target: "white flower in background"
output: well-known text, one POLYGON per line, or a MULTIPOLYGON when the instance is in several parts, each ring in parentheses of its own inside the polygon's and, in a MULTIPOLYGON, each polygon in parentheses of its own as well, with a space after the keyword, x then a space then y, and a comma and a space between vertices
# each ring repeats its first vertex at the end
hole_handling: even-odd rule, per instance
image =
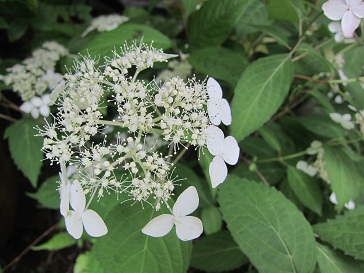
POLYGON ((240 149, 237 142, 234 137, 230 136, 224 138, 224 134, 221 129, 215 126, 211 125, 207 129, 207 147, 210 153, 215 156, 209 166, 209 172, 213 188, 217 187, 220 184, 225 180, 228 172, 225 162, 231 165, 235 165, 239 159, 240 149))
POLYGON ((176 233, 179 239, 183 241, 186 241, 194 239, 200 236, 203 231, 203 226, 201 221, 199 218, 192 216, 187 216, 197 209, 199 203, 199 199, 197 191, 195 187, 191 186, 181 193, 181 194, 177 199, 174 205, 172 210, 172 214, 163 214, 158 216, 150 221, 141 231, 145 234, 154 237, 160 237, 164 236, 170 232, 174 225, 176 225, 176 233))
POLYGON ((184 54, 181 52, 179 53, 180 59, 181 60, 173 60, 169 62, 168 63, 168 69, 163 70, 160 74, 156 77, 155 82, 160 83, 160 82, 164 82, 174 77, 178 77, 186 81, 188 77, 191 73, 192 67, 187 60, 188 54, 184 54))
POLYGON ((45 95, 41 97, 34 96, 30 101, 25 102, 20 106, 20 110, 26 113, 30 113, 33 118, 36 119, 39 117, 39 114, 45 117, 48 117, 50 113, 49 102, 49 95, 45 95))
POLYGON ((230 125, 232 120, 230 106, 226 99, 222 98, 222 90, 218 82, 214 78, 210 77, 207 82, 207 90, 209 98, 207 102, 208 115, 213 125, 218 125, 222 122, 226 125, 230 125))
POLYGON ((351 121, 351 116, 350 114, 346 114, 342 115, 338 113, 330 113, 330 118, 335 122, 340 124, 344 129, 349 130, 353 129, 355 126, 353 121, 351 121))
POLYGON ((344 37, 351 38, 355 30, 359 25, 362 17, 364 19, 364 3, 360 0, 329 0, 322 5, 322 10, 323 8, 324 13, 329 19, 334 20, 342 20, 341 25, 344 37))
POLYGON ((329 22, 328 29, 331 31, 329 32, 335 33, 334 40, 339 43, 340 42, 351 43, 355 42, 355 39, 353 39, 353 35, 349 36, 350 37, 345 37, 343 33, 343 31, 340 23, 338 22, 331 22, 330 24, 329 22))
MULTIPOLYGON (((105 235, 108 231, 106 226, 104 222, 100 216, 94 211, 89 209, 85 209, 86 203, 86 198, 80 183, 75 179, 69 188, 69 200, 71 207, 75 210, 69 210, 65 217, 65 222, 67 230, 71 236, 76 239, 80 238, 83 232, 83 227, 90 236, 95 237, 99 237, 105 235)), ((67 188, 63 194, 63 195, 67 194, 67 188)))
POLYGON ((309 164, 305 161, 300 160, 300 161, 297 162, 296 167, 297 169, 302 171, 312 177, 316 175, 318 170, 313 166, 309 164))
MULTIPOLYGON (((344 205, 347 209, 351 210, 355 209, 355 202, 351 200, 349 202, 344 205)), ((333 191, 332 194, 330 196, 330 200, 333 204, 337 205, 338 203, 336 194, 333 191)))
POLYGON ((6 69, 7 73, 3 78, 4 84, 11 86, 14 92, 18 92, 24 102, 28 101, 37 95, 39 96, 44 94, 47 89, 52 89, 56 86, 56 81, 61 81, 60 74, 54 72, 57 63, 61 57, 68 55, 68 50, 61 45, 53 41, 50 41, 43 43, 41 47, 33 51, 31 56, 22 61, 23 62, 6 69))
POLYGON ((48 84, 48 88, 51 90, 52 90, 57 87, 60 82, 62 81, 63 77, 62 75, 51 70, 47 70, 46 73, 40 78, 48 84))
POLYGON ((109 15, 104 15, 97 17, 93 19, 90 26, 82 33, 81 37, 84 37, 89 33, 94 30, 96 30, 99 32, 103 32, 110 31, 115 29, 120 25, 128 21, 129 19, 128 17, 116 14, 113 14, 109 15))

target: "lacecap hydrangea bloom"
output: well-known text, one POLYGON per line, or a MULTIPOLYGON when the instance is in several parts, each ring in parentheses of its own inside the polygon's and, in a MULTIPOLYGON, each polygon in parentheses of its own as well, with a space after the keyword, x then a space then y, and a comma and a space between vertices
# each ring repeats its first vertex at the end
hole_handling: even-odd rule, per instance
MULTIPOLYGON (((223 174, 210 172, 214 187, 223 182, 227 172, 225 162, 232 165, 238 161, 239 147, 235 139, 230 136, 224 138, 224 134, 217 126, 220 119, 228 125, 231 121, 230 107, 223 100, 221 96, 210 95, 210 88, 221 88, 215 80, 199 81, 195 77, 186 81, 176 76, 164 81, 160 85, 153 81, 138 80, 138 76, 141 71, 153 67, 154 62, 165 62, 177 55, 167 54, 142 42, 126 45, 113 53, 113 57, 106 58, 104 66, 98 65, 97 60, 85 57, 75 63, 73 70, 64 75, 64 79, 51 94, 50 100, 59 107, 53 124, 47 124, 39 133, 45 137, 43 148, 46 158, 62 166, 61 177, 68 166, 75 166, 77 178, 72 178, 69 188, 61 181, 61 212, 66 218, 67 229, 75 238, 81 236, 83 228, 93 237, 108 232, 94 213, 88 212, 88 205, 76 205, 71 202, 72 186, 77 188, 77 194, 72 193, 82 199, 87 199, 89 205, 93 198, 101 199, 106 191, 127 194, 133 201, 148 202, 158 211, 163 204, 167 206, 176 185, 176 180, 173 176, 174 165, 170 159, 180 151, 180 147, 186 148, 192 145, 197 148, 208 147, 219 163, 213 163, 223 170, 223 174), (164 154, 146 144, 146 139, 153 135, 160 135, 155 141, 163 140, 162 144, 170 147, 168 154, 164 154), (119 134, 109 139, 105 134, 106 128, 127 130, 127 135, 119 134), (110 120, 104 113, 109 111, 117 114, 110 120), (97 223, 95 229, 91 229, 89 222, 97 223), (70 202, 72 209, 67 209, 70 202), (214 139, 213 145, 209 139, 214 139)), ((165 227, 160 232, 147 228, 145 233, 152 236, 165 234, 176 224, 177 234, 182 240, 188 240, 200 235, 202 230, 199 220, 191 220, 187 215, 195 209, 182 208, 187 205, 186 199, 198 204, 198 196, 196 190, 190 189, 180 196, 172 210, 165 227), (189 222, 195 227, 193 234, 186 234, 183 224, 189 222)), ((156 221, 159 227, 162 221, 156 221)))
POLYGON ((53 90, 58 83, 62 80, 62 75, 55 72, 56 65, 60 58, 69 54, 68 50, 63 46, 53 41, 49 41, 44 43, 43 43, 41 47, 33 51, 31 57, 26 58, 23 62, 6 69, 7 74, 2 77, 5 84, 11 86, 13 90, 19 94, 24 102, 31 100, 35 96, 42 96, 46 90, 53 90))

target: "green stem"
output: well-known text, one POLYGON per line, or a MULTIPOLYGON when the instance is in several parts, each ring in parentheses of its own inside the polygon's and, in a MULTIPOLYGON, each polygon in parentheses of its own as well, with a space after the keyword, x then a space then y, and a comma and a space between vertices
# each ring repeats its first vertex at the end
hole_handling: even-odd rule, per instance
POLYGON ((256 163, 265 163, 274 162, 278 161, 281 162, 285 160, 294 158, 305 155, 306 153, 306 151, 303 151, 301 152, 289 155, 276 157, 277 158, 271 158, 267 159, 257 160, 256 163))
POLYGON ((175 165, 183 156, 187 151, 191 145, 189 142, 186 147, 184 149, 176 158, 172 163, 172 165, 175 165))

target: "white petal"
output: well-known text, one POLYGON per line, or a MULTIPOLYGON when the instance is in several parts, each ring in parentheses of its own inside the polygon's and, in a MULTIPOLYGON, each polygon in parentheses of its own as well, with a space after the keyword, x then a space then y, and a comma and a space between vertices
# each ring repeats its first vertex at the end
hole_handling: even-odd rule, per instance
POLYGON ((80 213, 84 211, 86 203, 86 200, 85 195, 81 186, 78 180, 74 180, 70 187, 70 202, 71 206, 76 212, 80 212, 80 213))
POLYGON ((221 99, 218 106, 220 116, 222 123, 226 125, 230 125, 232 121, 231 111, 230 106, 226 99, 221 99))
POLYGON ((81 236, 83 232, 83 228, 81 216, 76 212, 71 210, 65 218, 65 220, 66 228, 69 234, 76 239, 79 239, 81 236))
POLYGON ((202 234, 203 230, 203 225, 200 219, 196 217, 192 216, 187 216, 180 218, 176 223, 176 233, 179 239, 183 241, 186 241, 194 239, 198 237, 202 234))
POLYGON ((349 202, 344 205, 347 209, 352 210, 356 208, 354 207, 356 207, 354 202, 351 200, 349 202))
POLYGON ((174 216, 178 217, 185 216, 189 214, 190 214, 196 210, 199 204, 199 197, 196 189, 194 186, 190 186, 180 194, 180 195, 177 199, 175 204, 173 207, 173 212, 174 216))
POLYGON ((48 105, 43 105, 39 108, 39 112, 42 116, 47 117, 49 116, 50 112, 50 107, 49 109, 48 105))
POLYGON ((330 113, 329 115, 332 120, 337 123, 341 123, 342 119, 342 116, 338 113, 330 113))
POLYGON ((85 229, 88 234, 93 237, 99 237, 105 235, 108 231, 108 230, 103 220, 95 211, 88 209, 82 213, 82 221, 85 229))
POLYGON ((346 0, 330 0, 326 2, 321 6, 324 12, 324 13, 329 19, 334 20, 339 20, 342 18, 348 7, 345 1, 346 0))
POLYGON ((207 107, 209 118, 212 124, 217 125, 219 125, 221 122, 220 114, 218 104, 219 106, 219 101, 213 100, 208 100, 207 103, 207 107))
POLYGON ((222 91, 221 87, 217 81, 214 78, 210 77, 207 82, 207 91, 210 99, 217 100, 221 99, 222 97, 222 91))
POLYGON ((234 165, 237 163, 240 153, 240 149, 237 142, 235 138, 231 136, 229 136, 225 138, 223 142, 223 157, 224 161, 230 165, 234 165))
POLYGON ((223 183, 227 176, 227 169, 226 165, 224 161, 220 156, 216 156, 210 164, 209 167, 209 173, 213 189, 214 188, 216 188, 219 184, 223 183))
POLYGON ((150 236, 155 237, 160 237, 164 236, 169 233, 172 228, 173 228, 174 222, 174 216, 172 215, 166 214, 162 214, 151 220, 142 230, 143 233, 150 236))
POLYGON ((28 101, 29 102, 25 102, 20 106, 20 110, 26 113, 30 113, 33 108, 33 105, 28 101))
POLYGON ((209 151, 212 155, 216 155, 221 153, 221 151, 224 139, 224 134, 221 129, 215 126, 211 125, 209 126, 208 126, 206 130, 207 134, 207 138, 206 143, 207 141, 207 147, 209 151))
POLYGON ((349 130, 354 129, 355 126, 353 122, 351 121, 343 120, 341 123, 341 125, 344 129, 349 130))
POLYGON ((36 119, 39 117, 39 112, 37 108, 32 108, 30 113, 33 118, 36 119))
POLYGON ((329 31, 333 33, 340 32, 342 31, 341 26, 342 25, 338 22, 332 22, 328 24, 328 29, 331 30, 329 31))
POLYGON ((39 97, 33 97, 30 101, 33 106, 40 107, 43 103, 41 98, 39 97))
POLYGON ((332 194, 330 196, 330 200, 333 204, 337 205, 338 203, 336 195, 333 191, 332 194))
POLYGON ((352 8, 353 13, 358 17, 360 18, 364 18, 364 3, 360 1, 359 1, 360 3, 352 8))
POLYGON ((346 0, 347 5, 351 6, 352 7, 358 5, 363 1, 361 0, 346 0))
POLYGON ((60 195, 61 199, 60 204, 60 211, 61 215, 66 216, 68 215, 69 209, 69 204, 70 200, 69 196, 70 190, 70 183, 61 183, 60 188, 60 195))
POLYGON ((344 36, 349 38, 352 37, 353 34, 356 28, 358 28, 358 27, 360 23, 360 18, 359 18, 356 16, 354 14, 351 10, 348 10, 344 15, 342 19, 342 27, 344 36))

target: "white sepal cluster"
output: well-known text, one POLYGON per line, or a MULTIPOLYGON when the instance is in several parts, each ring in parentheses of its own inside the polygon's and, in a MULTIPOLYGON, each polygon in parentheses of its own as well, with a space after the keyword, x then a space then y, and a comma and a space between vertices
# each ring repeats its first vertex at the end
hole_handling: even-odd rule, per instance
POLYGON ((208 113, 210 120, 213 125, 220 125, 221 122, 226 125, 230 125, 232 120, 230 106, 226 99, 222 98, 222 90, 219 84, 214 78, 210 77, 207 82, 207 90, 209 98, 207 104, 208 113))
POLYGON ((25 102, 20 106, 20 110, 31 115, 34 119, 36 119, 41 115, 44 117, 48 117, 50 113, 50 109, 49 106, 50 104, 49 95, 44 95, 41 97, 35 96, 30 100, 25 102))
POLYGON ((227 169, 226 163, 230 165, 235 165, 239 159, 240 149, 237 142, 234 137, 230 136, 225 138, 222 130, 217 127, 211 124, 207 129, 207 147, 209 151, 214 157, 209 167, 209 172, 211 180, 212 186, 214 188, 221 184, 226 179, 228 170, 227 169))
POLYGON ((176 226, 176 234, 180 240, 185 241, 192 240, 200 236, 203 231, 203 226, 201 221, 199 218, 192 216, 187 216, 196 210, 199 204, 199 199, 197 191, 195 187, 191 186, 181 193, 181 195, 177 199, 170 214, 163 214, 158 216, 150 221, 141 231, 145 234, 154 237, 160 237, 164 236, 170 232, 174 225, 176 226))
POLYGON ((351 115, 349 114, 344 114, 342 115, 338 113, 330 113, 330 118, 335 122, 340 124, 344 129, 349 130, 354 129, 355 125, 353 121, 351 119, 351 115))
POLYGON ((312 177, 314 177, 317 173, 318 171, 313 165, 309 164, 305 161, 300 160, 296 163, 296 167, 297 169, 302 171, 308 175, 312 177))
POLYGON ((323 12, 329 19, 337 21, 337 20, 341 20, 341 25, 344 37, 348 38, 352 37, 356 29, 360 24, 361 18, 364 18, 364 2, 361 0, 330 0, 326 2, 322 5, 323 12))
POLYGON ((74 180, 71 184, 61 185, 61 213, 65 218, 65 222, 67 230, 71 236, 78 240, 81 236, 84 228, 89 235, 93 237, 99 237, 105 235, 108 231, 106 226, 104 222, 100 216, 94 211, 86 208, 86 198, 83 190, 78 180, 74 180), (70 204, 73 210, 68 209, 70 204))

